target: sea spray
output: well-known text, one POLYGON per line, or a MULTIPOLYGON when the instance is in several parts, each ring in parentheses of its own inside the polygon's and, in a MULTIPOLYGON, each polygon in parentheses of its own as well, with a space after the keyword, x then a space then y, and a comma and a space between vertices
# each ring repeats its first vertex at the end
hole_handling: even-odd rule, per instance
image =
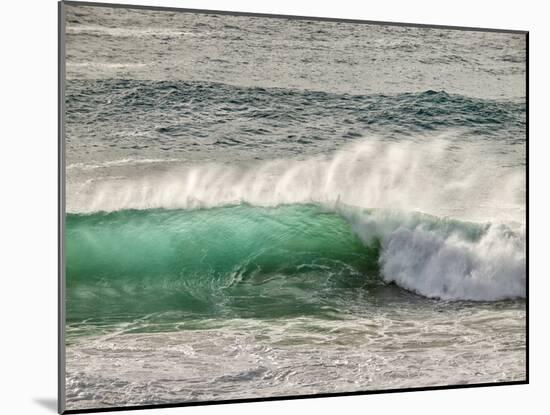
POLYGON ((418 141, 386 142, 376 138, 366 138, 344 148, 332 155, 310 157, 302 160, 284 159, 236 164, 222 163, 171 163, 169 169, 145 175, 108 177, 68 184, 68 211, 75 213, 107 212, 128 209, 185 209, 208 208, 243 203, 259 206, 312 203, 328 205, 338 202, 365 208, 398 209, 411 212, 415 211, 476 221, 506 221, 525 222, 525 175, 522 167, 501 169, 497 158, 489 155, 483 145, 463 146, 452 140, 452 135, 437 138, 425 138, 418 141))

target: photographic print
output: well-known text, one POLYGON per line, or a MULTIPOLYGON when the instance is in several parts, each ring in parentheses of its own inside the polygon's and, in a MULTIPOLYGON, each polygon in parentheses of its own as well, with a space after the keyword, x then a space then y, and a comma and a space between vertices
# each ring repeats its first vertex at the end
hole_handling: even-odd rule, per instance
POLYGON ((61 67, 61 328, 60 411, 214 402, 527 382, 527 158, 527 32, 457 28, 218 12, 91 5, 65 2, 60 5, 61 67))

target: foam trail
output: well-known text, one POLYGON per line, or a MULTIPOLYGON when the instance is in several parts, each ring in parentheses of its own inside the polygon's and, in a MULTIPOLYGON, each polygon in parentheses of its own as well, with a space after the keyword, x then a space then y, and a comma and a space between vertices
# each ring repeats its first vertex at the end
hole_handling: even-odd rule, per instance
POLYGON ((183 165, 168 172, 139 177, 94 180, 68 184, 68 212, 116 211, 125 209, 176 208, 208 208, 245 202, 253 205, 272 206, 284 204, 317 203, 328 205, 338 202, 368 208, 400 209, 480 221, 503 220, 523 222, 525 211, 524 200, 525 178, 521 168, 502 168, 503 161, 491 156, 487 149, 469 144, 463 147, 449 140, 437 139, 418 142, 387 143, 375 140, 366 140, 345 148, 329 157, 320 156, 302 160, 274 160, 240 165, 230 164, 217 164, 183 165))

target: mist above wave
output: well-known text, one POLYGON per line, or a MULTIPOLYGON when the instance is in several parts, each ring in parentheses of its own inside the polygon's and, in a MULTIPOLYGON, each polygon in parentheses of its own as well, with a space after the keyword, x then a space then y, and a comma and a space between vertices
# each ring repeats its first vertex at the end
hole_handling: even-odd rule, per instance
POLYGON ((441 136, 437 138, 403 142, 385 142, 374 138, 366 139, 345 147, 333 154, 302 159, 279 159, 257 162, 239 163, 178 163, 171 160, 167 171, 152 170, 144 174, 105 175, 79 182, 74 180, 68 184, 67 211, 72 212, 89 213, 99 211, 114 211, 126 209, 149 209, 153 208, 180 209, 208 208, 241 203, 263 206, 274 206, 286 204, 314 203, 332 206, 338 203, 366 208, 396 209, 480 221, 507 221, 524 222, 525 210, 525 173, 522 167, 510 167, 490 148, 480 144, 460 143, 441 136))

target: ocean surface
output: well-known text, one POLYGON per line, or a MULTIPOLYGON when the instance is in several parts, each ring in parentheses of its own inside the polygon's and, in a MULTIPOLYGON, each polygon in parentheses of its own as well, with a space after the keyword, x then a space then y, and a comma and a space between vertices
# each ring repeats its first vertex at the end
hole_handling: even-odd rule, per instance
POLYGON ((66 5, 66 364, 67 409, 236 399, 524 380, 526 376, 526 44, 524 35, 300 20, 134 10, 66 5))

